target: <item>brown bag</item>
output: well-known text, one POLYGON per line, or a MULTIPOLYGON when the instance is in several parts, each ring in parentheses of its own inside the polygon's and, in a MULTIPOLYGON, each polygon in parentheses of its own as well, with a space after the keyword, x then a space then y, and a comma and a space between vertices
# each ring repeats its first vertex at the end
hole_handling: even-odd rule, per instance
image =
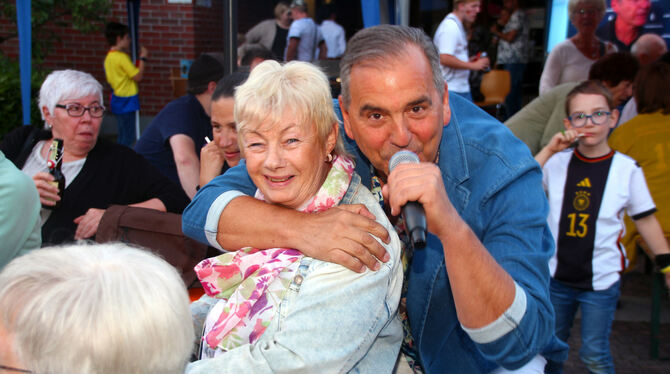
POLYGON ((96 235, 96 242, 101 243, 112 241, 117 241, 140 246, 150 250, 163 258, 180 272, 187 287, 200 286, 194 271, 194 266, 204 258, 216 256, 221 253, 215 249, 185 236, 181 228, 181 215, 173 213, 162 212, 152 209, 115 205, 111 205, 105 212, 100 221, 96 235))

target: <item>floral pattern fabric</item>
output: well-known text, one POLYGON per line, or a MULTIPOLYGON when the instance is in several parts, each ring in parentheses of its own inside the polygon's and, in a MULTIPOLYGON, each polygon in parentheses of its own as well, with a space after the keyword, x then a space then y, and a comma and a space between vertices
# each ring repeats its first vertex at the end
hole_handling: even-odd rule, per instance
MULTIPOLYGON (((209 348, 213 350, 227 351, 242 345, 256 342, 269 325, 281 300, 292 281, 303 254, 297 250, 284 248, 260 249, 248 247, 235 252, 225 253, 216 257, 203 260, 194 269, 207 295, 221 299, 208 315, 203 338, 209 348)), ((355 168, 352 160, 338 156, 334 160, 325 181, 315 196, 303 204, 298 210, 311 213, 324 211, 338 204, 345 195, 355 168)), ((263 194, 258 189, 255 198, 265 200, 263 194)))

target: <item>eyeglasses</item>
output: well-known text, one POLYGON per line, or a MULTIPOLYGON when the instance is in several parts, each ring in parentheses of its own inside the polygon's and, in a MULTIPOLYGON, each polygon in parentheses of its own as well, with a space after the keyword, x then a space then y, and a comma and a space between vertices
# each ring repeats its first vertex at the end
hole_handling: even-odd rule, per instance
POLYGON ((0 369, 12 372, 23 373, 32 373, 30 370, 22 369, 8 366, 2 365, 0 365, 0 369))
POLYGON ((70 117, 79 117, 83 116, 86 111, 89 111, 90 116, 95 118, 99 118, 103 116, 105 112, 105 108, 100 105, 92 105, 88 107, 79 104, 73 103, 64 105, 60 104, 56 104, 55 107, 65 109, 70 117))
POLYGON ((574 128, 579 128, 585 126, 590 118, 594 125, 600 125, 605 124, 611 113, 612 112, 604 111, 596 111, 589 115, 582 113, 575 113, 567 117, 574 128))

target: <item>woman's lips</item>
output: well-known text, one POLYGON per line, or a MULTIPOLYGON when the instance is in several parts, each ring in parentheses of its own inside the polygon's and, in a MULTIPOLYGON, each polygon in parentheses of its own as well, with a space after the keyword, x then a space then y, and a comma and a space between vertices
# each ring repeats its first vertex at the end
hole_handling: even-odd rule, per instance
POLYGON ((282 186, 288 184, 293 177, 294 176, 268 176, 266 175, 265 177, 269 184, 273 186, 282 186))

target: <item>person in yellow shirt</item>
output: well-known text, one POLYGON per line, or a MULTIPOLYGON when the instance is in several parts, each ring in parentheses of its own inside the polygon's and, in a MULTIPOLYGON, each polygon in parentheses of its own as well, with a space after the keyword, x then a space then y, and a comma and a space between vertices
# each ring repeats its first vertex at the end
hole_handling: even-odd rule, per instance
POLYGON ((117 119, 118 133, 117 142, 130 147, 136 139, 134 133, 135 113, 139 108, 138 83, 142 80, 148 57, 148 52, 145 47, 141 47, 139 56, 139 65, 135 66, 132 62, 129 54, 131 50, 131 41, 128 27, 120 23, 111 22, 106 25, 105 36, 110 46, 110 49, 104 61, 104 66, 106 78, 112 89, 112 96, 110 104, 110 109, 117 119))

